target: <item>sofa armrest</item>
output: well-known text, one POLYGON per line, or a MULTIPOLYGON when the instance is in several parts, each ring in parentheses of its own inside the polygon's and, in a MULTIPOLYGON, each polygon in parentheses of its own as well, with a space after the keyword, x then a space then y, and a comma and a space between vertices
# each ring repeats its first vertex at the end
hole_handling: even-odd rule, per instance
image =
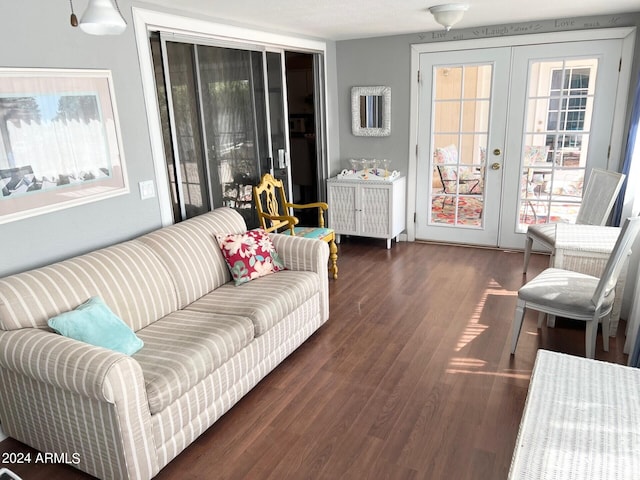
POLYGON ((148 479, 155 475, 159 469, 143 375, 140 366, 136 360, 126 355, 71 339, 43 330, 29 328, 12 331, 0 331, 0 380, 3 384, 3 391, 0 397, 0 417, 8 435, 41 451, 65 453, 77 453, 79 461, 76 467, 99 478, 130 479, 148 479))
POLYGON ((313 271, 318 273, 327 272, 327 265, 329 254, 328 243, 316 239, 271 233, 270 237, 278 254, 284 262, 287 269, 298 271, 313 271))
POLYGON ((5 368, 37 381, 65 390, 98 400, 113 403, 119 398, 117 386, 112 383, 118 376, 114 370, 122 370, 141 369, 136 361, 124 354, 91 345, 43 330, 25 329, 0 332, 0 367, 5 368))
POLYGON ((270 236, 276 250, 283 261, 287 269, 297 271, 312 271, 318 273, 320 280, 321 312, 324 322, 329 318, 329 297, 328 274, 329 247, 327 243, 320 240, 273 233, 270 236))

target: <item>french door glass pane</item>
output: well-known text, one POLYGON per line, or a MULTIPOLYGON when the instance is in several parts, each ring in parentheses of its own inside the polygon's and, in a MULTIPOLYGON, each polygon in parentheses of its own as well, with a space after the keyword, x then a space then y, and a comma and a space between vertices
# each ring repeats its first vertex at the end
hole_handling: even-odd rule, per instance
POLYGON ((486 154, 489 125, 491 86, 493 68, 492 64, 435 67, 434 71, 433 138, 434 151, 431 170, 432 174, 430 224, 442 224, 474 228, 482 228, 485 193, 486 154))
POLYGON ((526 124, 522 142, 519 214, 519 231, 525 231, 527 224, 555 222, 572 222, 576 219, 582 198, 588 151, 598 60, 589 59, 550 61, 539 61, 530 63, 526 119, 526 124))

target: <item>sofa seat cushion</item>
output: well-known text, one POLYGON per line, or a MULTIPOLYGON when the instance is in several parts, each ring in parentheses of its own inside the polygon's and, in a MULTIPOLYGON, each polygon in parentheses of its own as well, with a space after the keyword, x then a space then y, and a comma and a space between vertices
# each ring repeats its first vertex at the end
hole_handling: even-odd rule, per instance
POLYGON ((218 288, 186 307, 185 310, 226 314, 233 314, 250 318, 254 325, 256 337, 265 333, 274 325, 319 291, 320 283, 320 278, 317 273, 306 271, 295 271, 286 270, 253 280, 240 286, 236 286, 230 282, 218 288))
POLYGON ((136 333, 145 346, 132 357, 138 361, 142 369, 151 413, 155 414, 161 411, 205 378, 251 342, 254 337, 254 327, 251 320, 240 316, 205 312, 180 310, 166 316, 136 333))

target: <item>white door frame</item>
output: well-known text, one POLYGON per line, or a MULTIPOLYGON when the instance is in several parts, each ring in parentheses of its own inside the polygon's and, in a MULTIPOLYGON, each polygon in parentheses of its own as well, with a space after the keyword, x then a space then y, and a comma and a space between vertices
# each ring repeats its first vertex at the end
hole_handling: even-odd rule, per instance
MULTIPOLYGON (((162 131, 149 36, 150 31, 159 31, 214 39, 221 42, 252 43, 264 46, 313 53, 322 53, 324 63, 324 89, 328 84, 326 58, 326 42, 273 33, 193 18, 136 7, 132 7, 134 30, 138 52, 151 147, 162 226, 173 224, 173 211, 167 174, 162 131)), ((323 107, 328 112, 328 105, 326 100, 323 107)), ((327 155, 329 159, 329 145, 327 145, 327 155)), ((324 174, 328 177, 328 171, 324 174)))
MULTIPOLYGON (((624 128, 626 116, 626 106, 629 92, 636 31, 636 27, 621 27, 615 28, 558 32, 454 41, 416 44, 411 44, 411 61, 410 78, 417 78, 420 62, 420 54, 427 53, 529 45, 594 40, 623 39, 621 66, 615 103, 615 115, 612 127, 610 159, 621 161, 625 135, 624 128)), ((409 149, 407 204, 407 241, 415 241, 415 227, 414 218, 416 210, 418 124, 418 81, 411 81, 409 149)), ((610 165, 608 167, 617 169, 619 165, 610 165)))

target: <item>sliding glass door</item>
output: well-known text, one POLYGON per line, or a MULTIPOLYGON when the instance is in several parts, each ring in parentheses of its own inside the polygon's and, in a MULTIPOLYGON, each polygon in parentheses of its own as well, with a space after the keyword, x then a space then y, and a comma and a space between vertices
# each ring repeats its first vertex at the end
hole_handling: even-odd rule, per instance
POLYGON ((284 52, 267 51, 265 55, 266 63, 266 80, 268 88, 268 103, 270 138, 270 153, 271 163, 269 170, 276 178, 283 181, 289 198, 293 198, 291 192, 291 172, 289 155, 290 149, 289 140, 287 104, 284 100, 286 96, 286 82, 284 72, 284 52))
POLYGON ((168 176, 171 185, 175 221, 184 220, 221 206, 232 207, 242 214, 249 227, 258 226, 252 196, 252 186, 256 184, 263 173, 272 172, 289 184, 288 161, 288 124, 286 120, 286 91, 283 87, 282 54, 263 50, 204 45, 160 37, 153 49, 167 160, 168 176))

